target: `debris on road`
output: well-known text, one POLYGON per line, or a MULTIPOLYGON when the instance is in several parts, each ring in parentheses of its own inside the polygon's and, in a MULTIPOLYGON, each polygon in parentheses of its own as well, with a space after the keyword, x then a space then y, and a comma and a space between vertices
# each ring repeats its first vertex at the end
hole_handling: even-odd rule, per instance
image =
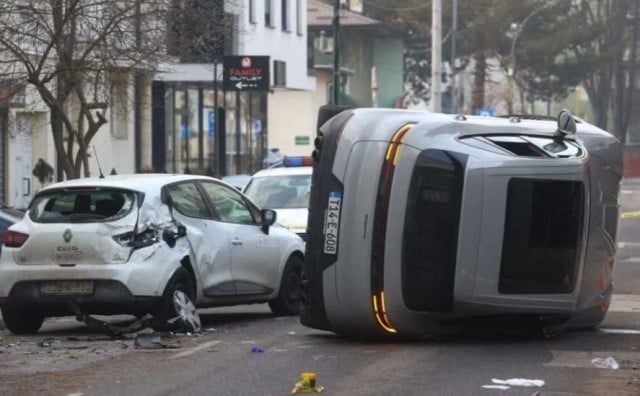
POLYGON ((616 360, 612 357, 609 357, 605 358, 595 358, 591 361, 596 367, 600 368, 617 370, 619 367, 619 365, 616 360))
POLYGON ((60 342, 60 341, 54 338, 44 338, 39 344, 38 342, 38 346, 43 347, 50 347, 54 345, 55 344, 59 344, 60 342))
POLYGON ((251 352, 254 353, 261 353, 265 351, 259 347, 252 347, 251 352))
POLYGON ((308 372, 304 372, 300 374, 300 381, 295 384, 292 390, 291 394, 300 393, 319 393, 323 391, 324 387, 316 385, 316 381, 317 375, 314 373, 308 372))
POLYGON ((529 387, 542 387, 545 385, 545 381, 536 379, 513 378, 504 380, 493 378, 492 381, 492 385, 483 385, 482 388, 488 389, 509 390, 512 386, 529 387))
POLYGON ((164 343, 160 335, 153 333, 151 334, 139 334, 135 339, 134 344, 137 349, 179 349, 180 345, 174 344, 164 343))

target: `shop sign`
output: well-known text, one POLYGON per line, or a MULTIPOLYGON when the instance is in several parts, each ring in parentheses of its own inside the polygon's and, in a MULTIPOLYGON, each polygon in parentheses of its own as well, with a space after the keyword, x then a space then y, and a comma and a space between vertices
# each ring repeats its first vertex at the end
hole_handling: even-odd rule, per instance
POLYGON ((267 91, 270 85, 269 56, 225 56, 223 64, 224 65, 223 74, 223 86, 226 91, 267 91))
POLYGON ((295 136, 295 145, 309 145, 310 143, 310 138, 309 136, 299 135, 297 136, 295 136))

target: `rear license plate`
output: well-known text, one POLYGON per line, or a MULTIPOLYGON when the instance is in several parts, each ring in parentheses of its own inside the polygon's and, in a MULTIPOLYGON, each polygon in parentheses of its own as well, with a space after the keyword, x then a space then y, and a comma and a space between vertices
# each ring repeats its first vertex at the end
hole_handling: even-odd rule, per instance
POLYGON ((40 293, 44 295, 89 295, 93 293, 93 281, 48 281, 42 283, 40 287, 40 293))
POLYGON ((330 192, 324 227, 324 254, 337 255, 339 222, 342 193, 340 192, 330 192))
POLYGON ((55 252, 54 254, 55 260, 55 264, 79 264, 82 260, 82 251, 71 251, 69 252, 55 252))

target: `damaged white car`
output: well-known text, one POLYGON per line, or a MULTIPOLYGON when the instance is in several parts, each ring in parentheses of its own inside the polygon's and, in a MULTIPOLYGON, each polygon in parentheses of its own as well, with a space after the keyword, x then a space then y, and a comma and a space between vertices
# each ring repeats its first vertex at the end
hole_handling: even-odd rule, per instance
POLYGON ((140 316, 150 313, 160 320, 180 320, 186 330, 197 331, 201 324, 195 308, 267 302, 276 315, 298 314, 304 244, 300 237, 275 224, 276 213, 272 210, 260 209, 230 185, 209 177, 186 175, 147 175, 139 174, 73 180, 52 185, 42 190, 34 197, 26 216, 3 234, 4 247, 0 257, 0 307, 6 327, 15 334, 37 333, 46 317, 85 314, 130 314, 140 316))

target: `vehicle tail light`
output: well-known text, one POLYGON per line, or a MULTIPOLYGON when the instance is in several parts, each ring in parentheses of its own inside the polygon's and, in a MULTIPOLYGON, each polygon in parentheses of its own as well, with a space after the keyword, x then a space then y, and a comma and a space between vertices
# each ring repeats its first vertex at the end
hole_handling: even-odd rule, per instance
POLYGON ((134 236, 133 232, 128 232, 124 234, 117 235, 112 238, 121 245, 127 247, 132 247, 135 249, 146 247, 154 244, 155 243, 159 242, 158 233, 154 230, 148 229, 134 236))
POLYGON ((30 235, 14 231, 8 230, 3 233, 2 238, 2 242, 4 246, 17 248, 22 246, 26 241, 30 235))

